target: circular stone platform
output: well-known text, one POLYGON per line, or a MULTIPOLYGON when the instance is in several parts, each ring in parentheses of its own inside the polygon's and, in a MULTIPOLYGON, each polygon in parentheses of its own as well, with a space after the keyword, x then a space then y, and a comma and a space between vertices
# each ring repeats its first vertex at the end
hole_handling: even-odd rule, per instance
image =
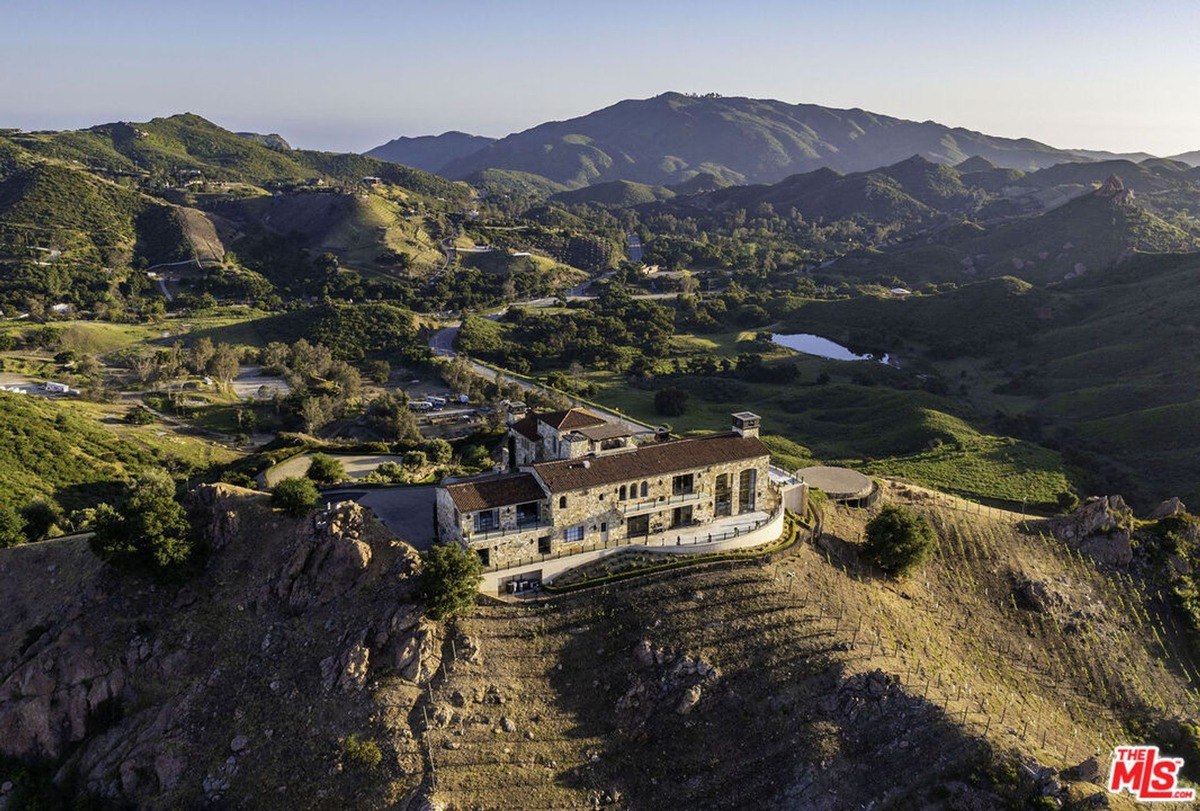
POLYGON ((809 485, 819 489, 835 500, 848 500, 865 498, 873 491, 873 481, 864 474, 847 468, 823 466, 815 466, 798 470, 796 475, 809 485))

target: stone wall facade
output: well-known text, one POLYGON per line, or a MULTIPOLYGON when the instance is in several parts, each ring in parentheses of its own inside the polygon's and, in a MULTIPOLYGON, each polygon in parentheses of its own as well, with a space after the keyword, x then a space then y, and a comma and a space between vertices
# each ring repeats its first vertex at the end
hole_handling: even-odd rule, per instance
POLYGON ((726 515, 716 515, 716 484, 719 476, 727 475, 730 491, 728 516, 751 511, 772 512, 777 504, 779 496, 771 485, 768 471, 769 457, 763 457, 679 471, 666 475, 555 494, 549 500, 549 515, 553 530, 551 548, 554 554, 569 553, 572 548, 607 541, 622 541, 644 535, 668 531, 678 516, 674 510, 690 511, 690 519, 685 526, 709 523, 726 515), (740 497, 741 473, 753 470, 753 496, 745 506, 740 497), (692 493, 687 495, 674 494, 674 478, 689 474, 693 476, 692 493), (572 529, 577 530, 573 536, 567 536, 572 529), (576 540, 580 527, 583 536, 576 540), (644 482, 646 496, 642 496, 644 482))

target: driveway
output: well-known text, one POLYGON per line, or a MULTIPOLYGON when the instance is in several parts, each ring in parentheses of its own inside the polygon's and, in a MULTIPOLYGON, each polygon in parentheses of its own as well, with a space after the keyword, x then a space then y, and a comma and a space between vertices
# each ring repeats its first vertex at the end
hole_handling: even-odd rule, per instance
POLYGON ((328 502, 352 500, 372 510, 385 526, 403 540, 422 552, 429 549, 435 538, 435 486, 419 486, 415 487, 395 487, 372 489, 347 489, 323 492, 322 497, 328 502))

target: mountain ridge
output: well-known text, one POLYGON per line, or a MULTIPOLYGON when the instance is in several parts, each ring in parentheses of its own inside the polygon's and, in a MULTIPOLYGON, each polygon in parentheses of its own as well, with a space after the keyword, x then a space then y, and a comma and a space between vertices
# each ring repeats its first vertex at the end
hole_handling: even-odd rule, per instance
MULTIPOLYGON (((745 97, 694 96, 670 92, 646 99, 626 99, 586 115, 541 124, 494 141, 473 152, 462 154, 440 166, 439 172, 458 179, 489 168, 527 172, 573 188, 603 182, 623 180, 651 185, 675 185, 704 171, 737 184, 773 182, 792 174, 826 166, 846 173, 889 165, 916 153, 938 163, 956 164, 978 154, 1003 168, 1031 170, 1066 162, 1118 155, 1056 148, 1029 138, 1003 138, 960 127, 951 127, 930 121, 918 122, 854 108, 838 108, 745 97)), ((383 157, 380 146, 368 153, 383 157)), ((426 136, 431 142, 446 136, 426 136)))

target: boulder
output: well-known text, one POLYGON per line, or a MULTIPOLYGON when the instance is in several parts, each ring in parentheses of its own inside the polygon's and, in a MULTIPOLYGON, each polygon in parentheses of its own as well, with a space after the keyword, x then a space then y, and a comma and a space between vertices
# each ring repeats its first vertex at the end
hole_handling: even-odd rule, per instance
POLYGON ((1086 538, 1080 546, 1080 551, 1097 562, 1103 564, 1117 566, 1127 565, 1132 561, 1133 553, 1130 533, 1126 530, 1118 530, 1105 534, 1099 534, 1086 538))
POLYGON ((701 685, 697 684, 689 687, 685 690, 676 708, 676 712, 681 715, 685 715, 691 713, 699 703, 702 697, 702 690, 701 685))
POLYGON ((1097 533, 1105 533, 1127 524, 1133 513, 1119 495, 1091 498, 1072 513, 1053 522, 1052 529, 1057 537, 1065 541, 1079 541, 1097 533))
POLYGON ((1178 497, 1173 497, 1160 503, 1148 516, 1148 520, 1158 520, 1180 514, 1186 514, 1187 510, 1186 507, 1178 497))

